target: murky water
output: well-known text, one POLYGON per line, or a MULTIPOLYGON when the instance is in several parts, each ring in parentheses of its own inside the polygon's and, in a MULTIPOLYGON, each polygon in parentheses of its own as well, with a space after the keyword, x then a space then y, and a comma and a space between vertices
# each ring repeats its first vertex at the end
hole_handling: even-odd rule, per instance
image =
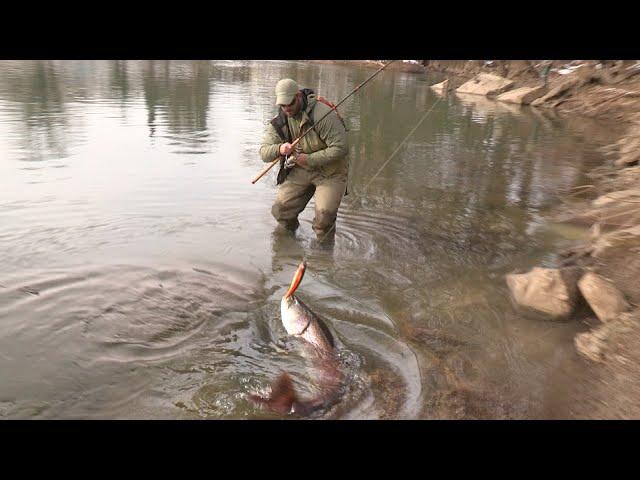
POLYGON ((299 294, 331 326, 340 343, 340 359, 349 380, 341 401, 318 417, 353 419, 398 418, 538 418, 550 410, 555 368, 575 353, 571 341, 578 324, 531 321, 514 312, 502 276, 513 269, 553 263, 553 249, 569 240, 543 221, 544 211, 558 202, 558 193, 585 183, 584 172, 603 161, 597 147, 608 142, 614 128, 585 120, 569 123, 542 113, 474 97, 439 97, 427 87, 437 79, 415 74, 384 72, 341 108, 350 126, 351 157, 350 192, 341 206, 334 249, 317 248, 312 231, 313 201, 302 215, 296 239, 275 235, 270 209, 275 193, 275 171, 254 186, 249 181, 263 166, 256 154, 264 125, 274 113, 272 89, 279 78, 290 76, 336 102, 373 72, 369 69, 302 62, 193 61, 2 61, 0 69, 0 418, 278 418, 249 404, 245 393, 265 390, 280 371, 289 371, 303 397, 315 394, 314 370, 297 341, 287 337, 279 319, 279 300, 304 255, 310 264, 299 294), (430 107, 431 113, 376 178, 375 174, 430 107))

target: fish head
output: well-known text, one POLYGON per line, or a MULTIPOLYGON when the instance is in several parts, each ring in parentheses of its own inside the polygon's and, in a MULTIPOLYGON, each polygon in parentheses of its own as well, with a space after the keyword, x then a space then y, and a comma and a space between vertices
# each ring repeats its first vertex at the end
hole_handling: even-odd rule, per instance
POLYGON ((293 335, 298 335, 302 333, 308 325, 309 319, 304 308, 299 301, 293 294, 292 296, 282 298, 281 305, 281 317, 283 325, 288 334, 293 335))

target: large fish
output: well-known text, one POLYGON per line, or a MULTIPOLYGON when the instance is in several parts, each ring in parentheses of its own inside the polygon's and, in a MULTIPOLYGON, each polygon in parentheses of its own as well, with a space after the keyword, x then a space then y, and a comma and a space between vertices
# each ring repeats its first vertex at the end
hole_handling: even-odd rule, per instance
POLYGON ((281 317, 283 325, 288 334, 300 337, 308 343, 313 353, 313 359, 321 373, 318 383, 320 388, 320 395, 316 398, 308 400, 299 399, 295 393, 290 376, 286 373, 281 374, 273 384, 271 390, 269 398, 253 394, 248 397, 256 403, 263 405, 276 412, 284 414, 293 413, 305 416, 316 410, 327 406, 337 400, 344 376, 340 370, 335 353, 335 341, 330 331, 323 321, 300 300, 294 294, 301 282, 306 269, 306 262, 302 261, 294 276, 291 284, 281 301, 281 317))

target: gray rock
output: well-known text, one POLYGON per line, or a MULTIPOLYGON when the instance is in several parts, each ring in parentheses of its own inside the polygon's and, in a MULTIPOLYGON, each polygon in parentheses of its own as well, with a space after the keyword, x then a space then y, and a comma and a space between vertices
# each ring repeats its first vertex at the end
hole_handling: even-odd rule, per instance
POLYGON ((497 97, 496 100, 509 103, 524 104, 522 105, 530 104, 534 100, 540 97, 546 93, 546 88, 542 85, 537 87, 523 87, 512 90, 502 94, 497 97))
POLYGON ((607 322, 615 319, 622 313, 630 309, 630 306, 622 294, 611 281, 593 272, 586 272, 578 282, 578 288, 589 305, 602 322, 607 322))
POLYGON ((446 93, 449 89, 449 85, 450 83, 448 79, 440 83, 436 84, 430 86, 430 88, 434 90, 442 93, 446 93))
POLYGON ((458 93, 462 93, 489 96, 498 95, 505 92, 514 86, 514 82, 500 76, 486 73, 480 73, 474 78, 465 83, 456 90, 458 93))
POLYGON ((505 277, 513 299, 517 305, 528 308, 554 319, 564 319, 570 316, 574 311, 579 299, 579 294, 577 286, 577 281, 581 272, 578 267, 572 267, 560 269, 541 268, 537 267, 527 273, 521 274, 510 274, 505 277))

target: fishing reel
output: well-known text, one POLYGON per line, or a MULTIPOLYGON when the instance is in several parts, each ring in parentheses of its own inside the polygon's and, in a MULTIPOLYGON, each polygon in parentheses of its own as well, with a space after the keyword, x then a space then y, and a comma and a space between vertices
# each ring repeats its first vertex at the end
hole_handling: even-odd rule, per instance
POLYGON ((292 156, 285 156, 284 168, 287 170, 292 169, 296 164, 295 160, 295 156, 291 155, 292 156))
POLYGON ((297 145, 291 155, 285 156, 284 168, 288 170, 296 166, 296 160, 297 156, 301 151, 301 146, 297 145))

